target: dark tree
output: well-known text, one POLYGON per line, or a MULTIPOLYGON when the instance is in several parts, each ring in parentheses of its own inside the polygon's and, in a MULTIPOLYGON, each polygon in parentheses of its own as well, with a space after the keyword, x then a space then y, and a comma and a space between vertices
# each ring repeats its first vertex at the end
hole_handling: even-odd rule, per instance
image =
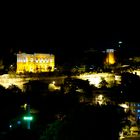
POLYGON ((93 139, 104 140, 118 140, 119 130, 120 132, 121 126, 121 115, 120 111, 121 109, 116 106, 109 105, 111 106, 101 106, 103 107, 95 106, 82 106, 78 108, 76 108, 71 112, 61 121, 57 121, 53 123, 47 128, 46 133, 43 138, 42 140, 71 140, 84 139, 89 140, 93 139))

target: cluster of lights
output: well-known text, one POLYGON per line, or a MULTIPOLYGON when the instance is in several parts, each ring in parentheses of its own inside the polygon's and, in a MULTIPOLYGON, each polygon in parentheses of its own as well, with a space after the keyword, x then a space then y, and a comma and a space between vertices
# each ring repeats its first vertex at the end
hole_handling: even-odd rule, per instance
POLYGON ((106 52, 109 53, 113 53, 114 51, 114 49, 107 49, 106 52))
MULTIPOLYGON (((31 59, 30 57, 30 62, 34 62, 35 61, 36 63, 40 63, 38 62, 42 63, 42 62, 44 63, 47 62, 45 63, 52 62, 54 61, 51 59, 50 60, 47 58, 43 59, 43 58, 38 59, 40 58, 37 59, 37 58, 34 60, 32 57, 31 59)), ((19 58, 18 57, 17 62, 26 62, 24 63, 29 62, 29 60, 26 58, 19 58)))

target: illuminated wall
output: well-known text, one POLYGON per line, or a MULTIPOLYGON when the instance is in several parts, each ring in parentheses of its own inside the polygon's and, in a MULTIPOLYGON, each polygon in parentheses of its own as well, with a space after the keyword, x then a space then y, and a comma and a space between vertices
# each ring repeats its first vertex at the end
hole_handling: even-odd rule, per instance
POLYGON ((116 63, 115 62, 115 60, 114 49, 107 49, 106 52, 107 55, 105 60, 105 64, 109 64, 108 65, 116 63))
POLYGON ((42 54, 38 53, 30 54, 23 53, 19 53, 18 55, 17 53, 17 68, 16 72, 19 73, 31 72, 35 73, 40 72, 45 72, 54 71, 55 61, 55 56, 51 54, 42 54))

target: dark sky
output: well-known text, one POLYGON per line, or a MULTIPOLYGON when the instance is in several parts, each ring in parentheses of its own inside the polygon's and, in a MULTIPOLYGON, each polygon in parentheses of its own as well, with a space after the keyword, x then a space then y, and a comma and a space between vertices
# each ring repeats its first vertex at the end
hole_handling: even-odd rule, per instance
POLYGON ((140 42, 138 38, 134 38, 133 35, 129 36, 130 35, 126 33, 123 37, 123 34, 117 33, 110 33, 112 34, 108 34, 98 37, 94 37, 90 39, 86 40, 81 39, 81 40, 60 40, 50 40, 52 41, 44 40, 16 40, 14 43, 7 47, 8 48, 14 48, 15 52, 19 50, 23 52, 44 52, 61 53, 59 54, 64 53, 69 52, 69 51, 74 53, 74 51, 77 52, 79 52, 79 50, 86 50, 89 48, 99 49, 112 48, 116 48, 117 46, 118 41, 122 41, 123 42, 122 47, 124 47, 127 49, 140 48, 140 42))
POLYGON ((16 53, 20 51, 22 52, 29 53, 52 53, 56 55, 58 61, 69 61, 73 59, 78 59, 78 55, 79 57, 84 51, 89 49, 90 48, 91 48, 99 50, 104 50, 107 48, 115 48, 118 46, 117 43, 120 39, 123 43, 121 47, 125 50, 126 55, 128 53, 135 52, 138 54, 140 54, 140 47, 139 36, 136 35, 138 34, 132 34, 137 32, 120 32, 116 31, 101 32, 100 30, 100 32, 89 39, 88 40, 84 39, 73 39, 69 40, 63 39, 55 40, 11 40, 13 41, 7 40, 2 42, 3 47, 3 51, 1 51, 1 55, 3 55, 12 51, 16 53))
POLYGON ((53 53, 57 56, 60 61, 64 59, 72 59, 79 55, 86 50, 90 48, 101 50, 108 48, 117 48, 117 43, 120 39, 123 43, 121 47, 125 49, 125 53, 137 52, 138 54, 140 51, 140 29, 139 14, 140 12, 129 6, 127 10, 123 8, 128 6, 121 4, 122 8, 118 7, 115 12, 112 10, 116 8, 112 6, 109 10, 105 6, 103 10, 101 6, 100 9, 93 11, 90 9, 89 13, 95 13, 93 14, 85 14, 81 12, 82 16, 75 14, 75 18, 74 16, 72 21, 68 15, 66 15, 64 23, 64 18, 62 17, 62 24, 57 23, 57 26, 53 26, 54 30, 51 32, 57 36, 55 37, 50 37, 50 39, 42 40, 38 39, 30 40, 25 40, 25 36, 18 39, 8 40, 8 39, 0 42, 1 46, 1 52, 0 50, 1 55, 4 55, 6 51, 7 53, 12 47, 14 52, 18 52, 19 50, 23 52, 32 53, 36 52, 41 53, 53 53))

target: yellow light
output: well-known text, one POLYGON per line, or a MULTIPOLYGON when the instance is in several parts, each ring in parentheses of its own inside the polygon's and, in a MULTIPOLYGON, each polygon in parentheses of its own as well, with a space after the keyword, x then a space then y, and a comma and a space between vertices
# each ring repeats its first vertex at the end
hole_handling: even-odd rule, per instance
POLYGON ((24 109, 26 110, 27 106, 26 102, 24 105, 24 109))
POLYGON ((98 98, 100 100, 104 99, 103 98, 103 95, 99 95, 98 98))
POLYGON ((15 72, 20 73, 31 72, 35 73, 40 72, 47 72, 52 71, 50 72, 54 71, 55 63, 55 59, 54 55, 46 54, 38 54, 40 53, 34 54, 26 54, 20 53, 22 54, 17 54, 17 71, 15 72), (51 67, 51 69, 48 68, 51 67), (46 60, 48 61, 45 61, 46 60))
POLYGON ((100 106, 101 105, 104 103, 104 96, 102 94, 98 96, 97 97, 96 99, 100 106))
POLYGON ((119 106, 124 107, 122 108, 128 109, 130 107, 128 105, 124 104, 119 104, 119 106))
POLYGON ((114 50, 112 49, 107 49, 107 56, 105 62, 105 63, 111 65, 109 64, 114 64, 115 62, 114 50))

